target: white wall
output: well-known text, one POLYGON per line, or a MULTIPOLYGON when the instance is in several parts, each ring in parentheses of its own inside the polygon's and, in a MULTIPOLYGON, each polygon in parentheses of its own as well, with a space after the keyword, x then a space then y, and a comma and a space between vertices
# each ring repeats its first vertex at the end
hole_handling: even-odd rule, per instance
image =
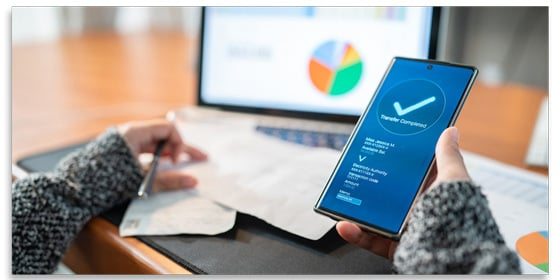
POLYGON ((121 33, 134 33, 152 31, 159 31, 178 30, 197 36, 200 18, 200 8, 194 7, 15 7, 12 11, 12 43, 16 44, 33 42, 54 40, 62 36, 79 34, 85 31, 114 30, 121 33))
POLYGON ((48 41, 57 39, 62 34, 62 24, 61 20, 62 10, 55 7, 12 7, 12 43, 24 43, 38 41, 48 41))

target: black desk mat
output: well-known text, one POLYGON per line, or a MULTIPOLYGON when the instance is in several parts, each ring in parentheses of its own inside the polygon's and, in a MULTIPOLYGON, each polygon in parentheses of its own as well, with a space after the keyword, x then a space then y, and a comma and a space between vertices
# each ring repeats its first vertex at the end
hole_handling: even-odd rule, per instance
MULTIPOLYGON (((387 260, 348 244, 343 241, 333 229, 318 241, 311 241, 286 232, 270 225, 261 220, 249 215, 238 213, 236 223, 233 229, 225 233, 214 236, 193 235, 149 236, 137 237, 142 241, 180 264, 194 273, 206 274, 368 274, 391 273, 391 263, 387 260)), ((27 157, 17 162, 20 167, 31 172, 43 172, 51 170, 61 158, 84 144, 79 144, 27 157)), ((114 224, 118 226, 126 210, 128 203, 124 203, 100 215, 114 224)))

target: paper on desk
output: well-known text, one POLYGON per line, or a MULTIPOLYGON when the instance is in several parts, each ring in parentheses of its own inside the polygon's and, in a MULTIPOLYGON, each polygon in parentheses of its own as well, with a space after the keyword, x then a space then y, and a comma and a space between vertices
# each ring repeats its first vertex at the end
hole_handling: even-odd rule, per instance
POLYGON ((225 232, 231 229, 235 223, 236 211, 232 209, 219 205, 208 199, 199 195, 196 189, 185 190, 155 193, 150 195, 148 199, 136 199, 131 202, 119 227, 119 234, 123 236, 156 235, 193 234, 200 234, 213 235, 225 232))
POLYGON ((313 240, 319 239, 333 227, 335 221, 314 212, 313 208, 339 157, 339 152, 322 148, 311 148, 283 141, 257 133, 252 127, 245 124, 237 125, 231 122, 225 125, 221 123, 198 123, 179 123, 179 129, 185 140, 204 149, 209 155, 209 162, 190 166, 185 169, 199 179, 198 189, 204 196, 244 213, 250 214, 286 231, 313 240), (226 184, 214 182, 219 178, 230 182, 226 184))
POLYGON ((516 249, 518 240, 522 237, 533 232, 548 231, 548 181, 547 177, 505 164, 471 153, 463 152, 465 162, 470 174, 474 181, 481 185, 483 193, 487 196, 492 213, 508 246, 519 254, 522 272, 529 274, 542 274, 543 272, 525 260, 520 252, 516 249))

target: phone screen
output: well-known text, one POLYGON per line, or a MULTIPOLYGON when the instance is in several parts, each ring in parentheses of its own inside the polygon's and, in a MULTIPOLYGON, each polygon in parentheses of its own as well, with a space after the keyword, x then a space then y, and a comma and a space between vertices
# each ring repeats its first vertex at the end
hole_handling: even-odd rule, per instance
POLYGON ((440 135, 448 126, 452 125, 476 75, 476 69, 472 67, 455 65, 433 61, 395 58, 372 99, 353 132, 332 175, 329 180, 316 206, 316 210, 332 217, 347 219, 392 235, 398 234, 428 172, 434 157, 436 143, 440 135))

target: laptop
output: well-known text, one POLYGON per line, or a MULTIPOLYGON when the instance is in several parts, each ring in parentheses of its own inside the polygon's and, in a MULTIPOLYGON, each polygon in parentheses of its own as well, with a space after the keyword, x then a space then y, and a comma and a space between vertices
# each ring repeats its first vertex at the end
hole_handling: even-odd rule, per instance
POLYGON ((313 139, 309 145, 341 149, 359 116, 367 105, 392 58, 398 56, 435 59, 436 53, 440 15, 440 8, 426 7, 205 7, 202 11, 199 56, 199 75, 197 95, 197 106, 180 109, 174 112, 178 116, 187 114, 215 118, 238 118, 252 120, 257 131, 291 139, 313 139))

